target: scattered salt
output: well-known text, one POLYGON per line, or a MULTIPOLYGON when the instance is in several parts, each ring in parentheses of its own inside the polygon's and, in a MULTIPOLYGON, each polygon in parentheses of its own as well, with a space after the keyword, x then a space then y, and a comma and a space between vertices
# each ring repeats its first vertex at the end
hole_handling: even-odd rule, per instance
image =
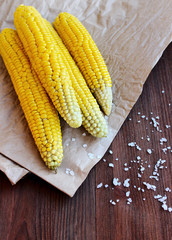
POLYGON ((160 139, 160 143, 162 146, 164 142, 167 142, 167 139, 163 137, 163 138, 160 139))
POLYGON ((94 159, 94 157, 95 157, 93 153, 89 153, 87 154, 90 159, 94 159))
POLYGON ((171 126, 170 125, 166 125, 166 128, 170 128, 171 126))
POLYGON ((126 197, 129 197, 130 195, 130 191, 126 192, 126 197))
POLYGON ((97 158, 100 159, 101 159, 101 155, 97 155, 97 158))
POLYGON ((86 133, 83 133, 82 136, 86 136, 86 133))
POLYGON ((103 159, 104 162, 106 162, 106 159, 103 159))
POLYGON ((120 186, 121 185, 121 181, 120 183, 118 178, 113 178, 113 185, 116 186, 120 186))
POLYGON ((97 186, 97 189, 101 188, 103 185, 103 183, 99 183, 97 186))
POLYGON ((107 188, 108 186, 108 184, 105 184, 104 187, 107 188))
POLYGON ((147 153, 150 154, 152 153, 152 150, 151 149, 147 149, 147 153))
POLYGON ((83 144, 83 148, 86 148, 87 146, 87 144, 83 144))
POLYGON ((112 200, 110 200, 110 202, 112 205, 116 205, 116 203, 112 200))
POLYGON ((73 143, 76 139, 74 138, 72 138, 73 143))
POLYGON ((113 151, 111 150, 108 151, 110 152, 108 153, 113 154, 113 151))
POLYGON ((143 184, 147 187, 148 191, 149 189, 155 191, 156 191, 156 186, 154 185, 148 184, 150 183, 143 182, 143 184))
POLYGON ((113 169, 114 165, 113 163, 109 163, 109 167, 112 167, 113 169))
POLYGON ((129 183, 130 179, 128 178, 125 180, 124 181, 123 186, 125 187, 129 187, 131 185, 129 183))
POLYGON ((167 188, 165 188, 166 193, 167 192, 171 192, 171 190, 168 186, 167 188))

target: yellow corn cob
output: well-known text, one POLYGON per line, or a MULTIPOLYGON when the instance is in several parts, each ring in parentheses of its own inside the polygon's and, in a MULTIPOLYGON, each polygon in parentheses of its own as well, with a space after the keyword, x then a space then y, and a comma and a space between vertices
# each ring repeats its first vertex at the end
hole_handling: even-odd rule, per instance
POLYGON ((0 48, 2 56, 8 71, 10 75, 16 92, 20 101, 20 103, 26 118, 34 139, 42 158, 49 169, 56 169, 60 164, 62 160, 63 155, 61 130, 60 125, 58 114, 41 84, 35 72, 31 66, 28 57, 25 55, 23 46, 18 36, 16 31, 12 29, 4 29, 0 35, 0 48))
POLYGON ((106 115, 109 115, 111 111, 112 101, 111 79, 109 74, 105 63, 102 56, 97 47, 95 43, 86 29, 78 19, 72 15, 64 12, 65 13, 60 13, 60 15, 55 19, 54 26, 61 38, 67 48, 77 64, 87 83, 92 92, 101 106, 106 115))
POLYGON ((59 50, 53 42, 53 38, 45 24, 43 19, 36 9, 30 6, 20 5, 16 10, 14 14, 14 23, 18 34, 24 46, 26 53, 29 57, 30 61, 40 80, 43 86, 49 95, 53 102, 53 103, 60 114, 70 126, 76 128, 81 126, 82 122, 82 118, 80 109, 76 99, 75 95, 69 76, 68 72, 65 65, 62 60, 59 50))
POLYGON ((57 44, 59 46, 62 58, 68 70, 72 84, 73 88, 74 88, 79 105, 81 109, 82 117, 82 123, 83 125, 89 133, 96 137, 103 137, 107 136, 108 130, 106 122, 100 109, 95 99, 91 93, 81 73, 75 63, 73 59, 59 36, 55 30, 49 22, 45 20, 45 21, 57 44))

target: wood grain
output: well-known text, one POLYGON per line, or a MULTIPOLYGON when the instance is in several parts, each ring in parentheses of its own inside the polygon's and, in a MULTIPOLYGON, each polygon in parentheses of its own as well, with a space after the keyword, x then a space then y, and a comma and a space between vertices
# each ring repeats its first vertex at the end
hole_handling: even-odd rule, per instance
POLYGON ((135 105, 109 149, 113 149, 113 156, 107 152, 104 157, 107 161, 105 162, 101 160, 92 170, 86 180, 72 199, 39 178, 30 173, 16 185, 12 187, 3 173, 0 173, 0 240, 25 240, 29 239, 88 240, 136 240, 141 239, 150 240, 171 240, 172 232, 172 213, 163 210, 160 203, 153 196, 159 194, 163 195, 166 193, 168 197, 167 204, 172 207, 172 193, 168 193, 163 190, 167 187, 172 188, 172 154, 169 150, 166 155, 162 151, 163 146, 160 145, 160 138, 165 137, 168 139, 166 146, 172 146, 172 127, 167 129, 165 125, 172 125, 172 43, 166 50, 158 63, 152 71, 147 80, 144 86, 143 92, 138 101, 135 105), (112 189, 113 186, 112 181, 114 177, 118 178, 122 182, 129 177, 131 184, 130 191, 130 195, 133 201, 130 205, 126 204, 126 192, 130 189, 126 188, 122 185, 112 189), (168 168, 160 170, 160 180, 157 182, 149 177, 153 170, 154 166, 159 158, 166 159, 165 165, 168 168), (145 170, 141 179, 137 178, 139 164, 129 162, 138 156, 150 163, 151 169, 144 162, 145 170), (161 132, 157 132, 150 123, 151 116, 159 116, 159 120, 161 132), (157 191, 146 190, 143 186, 142 181, 150 182, 157 185, 157 191), (128 143, 134 141, 143 149, 139 151, 135 148, 127 147, 128 143), (97 189, 96 186, 101 182, 108 185, 110 187, 97 189), (119 199, 120 201, 114 206, 108 201, 119 199), (139 191, 133 187, 135 185, 145 189, 144 192, 139 191), (124 165, 125 163, 132 168, 128 171, 124 171, 124 165), (146 151, 147 147, 154 150, 150 156, 146 151), (114 163, 114 168, 107 167, 110 162, 114 163), (149 119, 140 119, 142 115, 146 115, 149 119), (150 143, 146 139, 147 134, 150 138, 150 143), (140 124, 136 121, 141 120, 140 124))

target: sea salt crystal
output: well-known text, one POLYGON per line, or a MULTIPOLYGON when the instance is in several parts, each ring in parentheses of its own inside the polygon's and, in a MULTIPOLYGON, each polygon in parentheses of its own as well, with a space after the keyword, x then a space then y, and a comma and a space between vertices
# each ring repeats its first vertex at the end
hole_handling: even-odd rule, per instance
POLYGON ((152 153, 152 150, 151 149, 147 149, 147 153, 150 154, 152 153))
POLYGON ((112 205, 116 205, 116 203, 112 200, 110 200, 110 202, 112 205))
POLYGON ((83 133, 82 136, 86 136, 86 133, 83 133))
POLYGON ((150 179, 156 179, 154 180, 159 181, 159 178, 156 176, 149 176, 150 179))
POLYGON ((165 195, 163 196, 162 196, 159 198, 158 199, 159 202, 165 203, 167 199, 167 196, 165 195))
POLYGON ((158 199, 162 197, 159 193, 158 195, 154 196, 155 199, 158 199))
POLYGON ((143 176, 139 173, 137 174, 140 179, 141 177, 143 176))
POLYGON ((121 183, 118 178, 113 178, 113 185, 116 186, 120 186, 121 184, 121 183))
POLYGON ((112 167, 113 169, 114 165, 113 163, 109 163, 109 167, 112 167))
POLYGON ((132 199, 130 198, 127 199, 127 204, 128 204, 132 203, 132 199))
POLYGON ((164 89, 163 91, 162 89, 162 93, 165 93, 164 89))
POLYGON ((130 121, 133 119, 129 118, 129 122, 130 121))
POLYGON ((168 210, 170 212, 172 212, 172 207, 169 207, 168 210))
POLYGON ((166 125, 166 127, 167 129, 171 127, 170 125, 166 125))
POLYGON ((117 158, 114 160, 118 161, 120 159, 117 158))
POLYGON ((124 163, 124 166, 127 166, 127 163, 124 163))
POLYGON ((104 162, 106 162, 106 159, 103 159, 104 162))
POLYGON ((83 148, 86 148, 87 146, 87 144, 83 144, 83 148))
POLYGON ((129 183, 130 179, 128 178, 125 180, 124 181, 123 186, 125 187, 129 187, 131 185, 129 183))
POLYGON ((69 143, 66 143, 65 146, 69 146, 69 143))
POLYGON ((156 119, 159 119, 159 116, 156 116, 156 119))
POLYGON ((163 138, 160 139, 160 143, 162 146, 164 142, 167 142, 167 139, 163 137, 163 138))
POLYGON ((162 207, 165 211, 168 210, 167 204, 165 202, 164 204, 163 202, 162 207))
POLYGON ((95 157, 93 153, 88 153, 88 157, 91 159, 95 159, 93 158, 95 157))
POLYGON ((112 156, 113 152, 112 149, 111 151, 110 149, 109 152, 112 156))
POLYGON ((136 146, 136 142, 130 142, 132 143, 128 143, 128 146, 132 147, 136 146))
POLYGON ((97 155, 97 158, 100 159, 101 159, 101 155, 97 155))
POLYGON ((73 170, 72 170, 68 168, 67 167, 65 171, 66 173, 67 174, 73 176, 75 175, 73 170))
POLYGON ((139 156, 137 156, 137 160, 140 160, 142 158, 139 156))
POLYGON ((155 118, 152 117, 151 119, 153 123, 153 124, 157 131, 159 131, 159 122, 157 122, 155 118))
POLYGON ((141 150, 141 149, 137 144, 136 147, 140 152, 141 150))
POLYGON ((105 184, 104 187, 107 188, 108 186, 108 184, 105 184))
POLYGON ((145 115, 143 115, 140 117, 144 119, 145 117, 145 115))
POLYGON ((156 186, 154 185, 148 184, 150 183, 143 182, 143 184, 147 187, 148 191, 149 189, 155 191, 156 191, 156 186))
POLYGON ((126 197, 129 197, 130 195, 130 191, 126 192, 126 197))
POLYGON ((166 193, 167 192, 171 192, 171 190, 168 186, 167 188, 165 188, 166 193))
POLYGON ((144 201, 147 199, 143 198, 143 202, 144 201))
POLYGON ((139 120, 136 122, 140 123, 142 121, 139 120))
POLYGON ((124 171, 128 171, 130 169, 128 168, 124 168, 124 171))
POLYGON ((99 183, 97 186, 97 189, 101 188, 103 185, 103 183, 99 183))
POLYGON ((76 139, 74 138, 72 138, 73 143, 76 139))
POLYGON ((140 112, 138 112, 138 115, 140 115, 140 112))

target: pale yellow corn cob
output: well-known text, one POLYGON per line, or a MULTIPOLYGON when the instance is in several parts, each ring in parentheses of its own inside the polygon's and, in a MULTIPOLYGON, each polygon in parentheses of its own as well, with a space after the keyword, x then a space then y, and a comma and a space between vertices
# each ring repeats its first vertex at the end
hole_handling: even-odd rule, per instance
POLYGON ((54 26, 62 40, 77 64, 87 83, 89 87, 99 103, 106 115, 109 115, 111 111, 112 101, 112 92, 111 87, 112 85, 110 76, 105 63, 102 56, 97 47, 95 43, 86 29, 78 19, 72 15, 64 12, 59 14, 59 16, 55 19, 54 26))
POLYGON ((30 61, 40 80, 43 86, 46 90, 53 102, 53 103, 60 114, 70 126, 76 128, 82 125, 82 119, 81 112, 74 93, 68 72, 59 52, 59 50, 53 41, 53 38, 45 24, 43 19, 36 9, 30 6, 20 5, 16 10, 14 14, 14 23, 18 34, 24 46, 26 52, 29 57, 30 61))
POLYGON ((0 35, 0 51, 3 58, 5 64, 10 75, 16 92, 20 101, 20 103, 28 123, 30 129, 34 139, 42 158, 49 169, 56 169, 60 164, 62 160, 63 155, 61 130, 60 125, 58 114, 49 98, 41 84, 35 72, 31 66, 28 57, 25 55, 23 46, 18 36, 16 31, 12 29, 4 29, 0 35))
POLYGON ((76 93, 76 97, 80 106, 82 115, 82 123, 83 125, 89 133, 96 137, 103 137, 107 136, 108 130, 108 128, 106 122, 100 109, 95 99, 91 93, 82 75, 71 56, 61 39, 55 30, 49 22, 45 20, 45 21, 57 44, 60 49, 61 55, 64 62, 68 70, 72 84, 73 87, 76 93))

